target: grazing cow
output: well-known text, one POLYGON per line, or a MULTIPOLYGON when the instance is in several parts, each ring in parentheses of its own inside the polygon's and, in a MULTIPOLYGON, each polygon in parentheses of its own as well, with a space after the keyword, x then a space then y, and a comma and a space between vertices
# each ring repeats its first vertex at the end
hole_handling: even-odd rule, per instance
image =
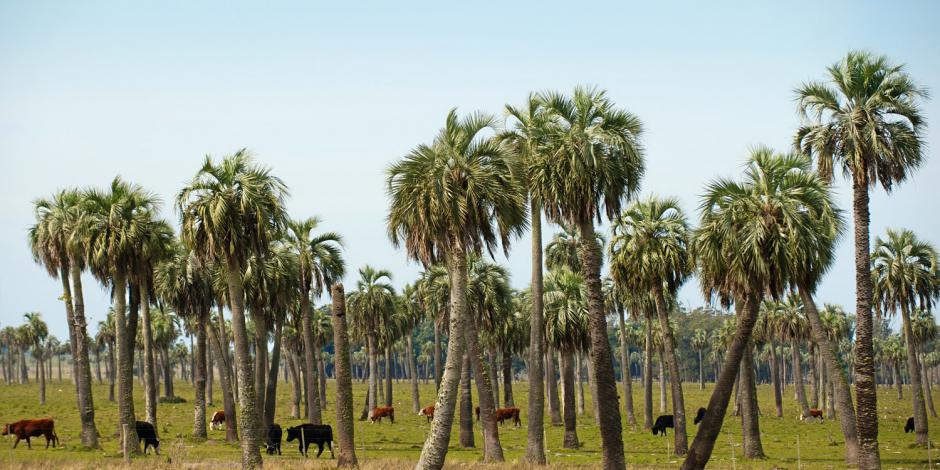
POLYGON ((160 442, 157 438, 155 428, 151 423, 142 421, 136 421, 135 426, 139 441, 144 444, 144 452, 145 456, 149 447, 153 447, 156 455, 159 455, 159 448, 160 442))
POLYGON ((695 425, 699 424, 704 418, 706 413, 706 409, 704 408, 699 408, 695 417, 694 422, 695 425))
POLYGON ((800 420, 803 421, 811 419, 818 419, 820 422, 824 420, 823 413, 822 409, 809 409, 809 416, 806 416, 804 412, 800 414, 800 420))
POLYGON ((333 436, 332 435, 332 428, 328 425, 317 425, 306 423, 301 425, 288 428, 286 441, 290 442, 298 439, 298 446, 301 454, 307 458, 307 449, 311 443, 317 444, 318 448, 317 459, 322 453, 326 443, 331 453, 331 458, 335 457, 332 447, 333 436))
POLYGON ((44 436, 47 442, 46 447, 48 449, 50 442, 54 448, 58 443, 58 438, 55 432, 53 419, 48 418, 38 419, 23 420, 5 425, 2 432, 4 436, 11 434, 16 436, 16 440, 13 447, 16 448, 20 440, 26 440, 28 446, 31 450, 31 437, 44 436))
POLYGON ((501 408, 496 410, 496 418, 497 422, 501 425, 503 421, 512 420, 515 426, 521 426, 520 409, 514 407, 512 408, 501 408))
POLYGON ((211 430, 219 430, 224 424, 225 426, 226 419, 225 415, 224 410, 219 410, 214 412, 211 418, 210 425, 211 430))
POLYGON ((372 423, 381 422, 382 417, 388 417, 392 424, 394 421, 394 407, 376 407, 369 413, 368 417, 372 423))
POLYGON ((419 416, 424 416, 426 417, 428 422, 430 423, 433 419, 435 410, 435 405, 431 405, 420 410, 418 413, 419 416))
POLYGON ((268 429, 266 440, 266 453, 272 456, 275 452, 279 455, 281 455, 282 428, 278 424, 274 423, 268 429))
POLYGON ((673 415, 660 415, 656 420, 652 430, 653 435, 659 435, 660 433, 664 436, 666 436, 666 428, 674 428, 674 419, 673 415))
POLYGON ((913 417, 909 417, 906 422, 904 429, 905 433, 909 433, 914 431, 915 430, 914 419, 913 417))

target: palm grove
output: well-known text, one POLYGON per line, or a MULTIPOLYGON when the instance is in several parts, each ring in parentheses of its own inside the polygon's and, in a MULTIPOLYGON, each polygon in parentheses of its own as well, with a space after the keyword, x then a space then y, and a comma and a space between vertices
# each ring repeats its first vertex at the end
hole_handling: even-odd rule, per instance
POLYGON ((603 90, 578 86, 572 93, 532 93, 521 106, 506 105, 503 119, 479 111, 462 117, 452 109, 438 134, 387 168, 388 238, 424 268, 418 278, 398 291, 388 270, 363 265, 348 296, 340 282, 347 274, 341 234, 319 231, 319 218, 292 219, 286 211, 287 185, 243 150, 217 161, 209 157, 172 202, 179 219, 178 235, 162 217, 161 201, 142 187, 118 178, 106 189, 67 189, 35 202, 36 222, 27 235, 35 261, 61 282, 69 334, 65 347, 50 338, 38 314, 28 314, 24 328, 0 330, 6 381, 24 380, 25 351, 31 351, 44 377, 52 374, 47 357, 70 354, 85 447, 98 447, 90 357, 94 355, 99 382, 102 353, 120 409, 118 426, 133 434, 137 415, 132 399, 135 371, 143 379, 145 419, 156 426, 159 382, 172 394, 171 354, 180 324, 192 336, 188 352, 195 391, 193 437, 207 437, 206 410, 217 369, 230 441, 240 441, 244 468, 260 467, 262 431, 274 421, 279 373, 288 375, 292 389, 291 415, 319 424, 327 407, 327 375, 335 378, 340 465, 356 465, 352 436, 352 379, 369 383, 359 420, 375 407, 392 405, 392 378, 407 377, 414 411, 420 409, 419 379, 437 384, 436 413, 417 468, 442 468, 459 411, 460 446, 474 446, 471 387, 476 386, 482 424, 484 461, 504 461, 494 409, 513 405, 513 379, 522 373, 528 380, 526 461, 546 464, 543 424, 565 426, 564 447, 578 448, 576 414, 592 413, 601 431, 603 468, 625 468, 622 423, 636 426, 632 377, 640 376, 644 428, 652 427, 654 374, 660 381, 660 409, 675 415, 674 453, 685 457, 683 468, 704 468, 730 407, 740 419, 745 457, 763 457, 756 389, 760 381, 773 385, 776 416, 783 416, 783 384, 794 383, 800 412, 819 407, 838 417, 845 440, 845 461, 866 468, 879 468, 875 384, 910 382, 917 444, 927 445, 927 411, 936 415, 929 391, 940 359, 932 344, 937 328, 929 311, 940 290, 936 248, 907 230, 891 230, 869 243, 869 191, 879 186, 888 191, 911 176, 924 159, 924 120, 918 107, 927 94, 900 67, 867 52, 851 52, 827 70, 826 80, 802 84, 795 90, 801 122, 790 153, 754 146, 739 177, 713 179, 705 188, 694 225, 675 198, 640 194, 646 159, 641 119, 613 103, 603 90), (835 205, 831 184, 838 168, 852 185, 857 301, 854 317, 837 305, 820 304, 815 291, 831 265, 849 215, 835 205), (507 270, 491 260, 529 229, 533 270, 528 289, 513 290, 507 270), (81 276, 86 271, 111 292, 112 308, 94 338, 88 334, 81 276), (716 383, 703 421, 689 444, 682 380, 716 383), (684 310, 675 299, 678 289, 695 275, 705 296, 734 313, 710 309, 684 310), (542 216, 561 229, 545 244, 542 216), (887 317, 901 316, 901 336, 889 333, 887 317), (585 410, 584 379, 590 387, 593 409, 585 410), (333 305, 314 305, 326 293, 333 305))

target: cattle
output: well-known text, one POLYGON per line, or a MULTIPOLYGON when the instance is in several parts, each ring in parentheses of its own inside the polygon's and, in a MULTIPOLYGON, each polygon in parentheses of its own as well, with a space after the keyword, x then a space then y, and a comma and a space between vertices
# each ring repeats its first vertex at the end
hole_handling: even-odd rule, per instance
POLYGON ((435 409, 435 405, 431 405, 420 410, 417 414, 420 416, 425 416, 429 424, 433 420, 435 409))
POLYGON ((696 417, 694 419, 694 424, 697 425, 703 420, 705 416, 706 410, 705 408, 699 408, 697 411, 696 417))
POLYGON ((278 424, 274 423, 268 429, 266 440, 266 453, 272 456, 275 452, 279 455, 281 455, 282 428, 278 424))
POLYGON ((368 417, 372 423, 381 422, 382 417, 388 417, 390 421, 394 424, 394 407, 376 407, 369 413, 368 417))
POLYGON ((674 428, 674 419, 673 415, 662 415, 657 418, 653 427, 652 428, 652 435, 659 435, 660 433, 664 436, 666 436, 666 428, 674 428))
POLYGON ((156 431, 154 427, 151 423, 143 421, 136 421, 135 426, 139 441, 144 444, 144 454, 146 455, 149 447, 153 447, 156 455, 159 455, 159 448, 160 442, 157 438, 156 431))
POLYGON ((909 433, 914 431, 915 430, 914 419, 913 417, 909 417, 906 422, 904 429, 905 433, 909 433))
POLYGON ((317 459, 322 453, 324 448, 323 445, 327 444, 331 453, 331 458, 335 457, 332 447, 333 436, 332 435, 332 428, 328 425, 317 425, 306 423, 301 425, 288 428, 286 441, 290 442, 298 439, 298 446, 301 454, 305 457, 307 456, 307 449, 311 443, 317 444, 318 448, 317 459))
POLYGON ((800 420, 803 421, 810 420, 814 420, 818 419, 820 422, 824 420, 823 413, 822 409, 809 409, 809 417, 804 413, 800 413, 800 420))
POLYGON ((213 413, 210 423, 210 428, 213 430, 217 430, 221 429, 224 424, 225 426, 226 419, 225 415, 224 410, 218 410, 213 413))
POLYGON ((31 450, 31 437, 45 436, 46 440, 46 448, 48 449, 50 441, 55 448, 59 441, 54 428, 54 420, 50 418, 44 418, 42 419, 34 419, 22 420, 12 423, 4 425, 2 435, 6 436, 11 434, 17 436, 13 448, 16 448, 20 440, 26 440, 28 446, 31 450))
MULTIPOLYGON (((498 408, 495 414, 497 422, 500 424, 504 421, 512 420, 516 426, 521 426, 520 411, 518 408, 498 408)), ((475 407, 475 412, 477 421, 480 421, 480 406, 475 407)))

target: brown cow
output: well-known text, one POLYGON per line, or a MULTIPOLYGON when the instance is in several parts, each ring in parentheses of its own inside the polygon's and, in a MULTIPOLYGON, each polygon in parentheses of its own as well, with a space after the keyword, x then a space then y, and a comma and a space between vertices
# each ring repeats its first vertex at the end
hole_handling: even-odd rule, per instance
POLYGON ((435 409, 435 405, 431 405, 429 406, 424 408, 419 411, 418 414, 420 416, 426 416, 428 422, 430 423, 432 420, 434 416, 435 409))
POLYGON ((801 421, 812 419, 819 419, 820 421, 824 421, 823 412, 821 409, 809 409, 810 414, 811 415, 807 416, 803 413, 801 413, 800 418, 801 421))
MULTIPOLYGON (((511 407, 513 408, 500 408, 496 410, 496 420, 501 425, 503 421, 512 419, 515 425, 521 426, 520 411, 518 408, 511 407)), ((477 421, 480 421, 480 406, 475 407, 475 412, 477 421)))
POLYGON ((215 430, 221 429, 222 426, 225 425, 226 419, 225 415, 224 410, 219 410, 214 412, 211 418, 210 429, 215 430))
POLYGON ((16 435, 16 440, 13 447, 16 448, 20 440, 25 439, 29 448, 31 449, 30 437, 44 436, 47 442, 46 446, 47 450, 51 441, 53 447, 57 447, 58 439, 54 429, 54 423, 53 419, 47 418, 42 419, 23 420, 5 425, 2 432, 4 436, 11 434, 16 435))
POLYGON ((368 417, 372 423, 381 422, 382 417, 388 417, 393 424, 394 422, 394 407, 376 407, 369 413, 368 417))

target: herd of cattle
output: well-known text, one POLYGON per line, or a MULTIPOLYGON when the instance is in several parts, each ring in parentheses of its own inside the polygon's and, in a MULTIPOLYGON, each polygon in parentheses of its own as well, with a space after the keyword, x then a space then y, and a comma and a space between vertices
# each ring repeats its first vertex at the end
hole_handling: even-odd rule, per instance
MULTIPOLYGON (((331 426, 307 423, 287 428, 286 442, 297 441, 299 452, 307 458, 309 445, 314 444, 318 446, 317 458, 323 453, 325 444, 331 453, 331 457, 335 457, 332 446, 333 435, 331 426)), ((30 437, 45 436, 47 449, 51 443, 54 448, 59 442, 54 425, 54 420, 50 418, 22 420, 4 425, 2 436, 12 435, 17 437, 12 448, 16 448, 20 440, 25 440, 31 450, 30 437)), ((154 427, 150 422, 137 421, 135 427, 139 440, 144 446, 144 455, 152 446, 155 454, 159 454, 160 442, 154 427)), ((266 453, 281 455, 282 427, 275 423, 268 428, 265 441, 266 453)), ((505 421, 511 420, 515 426, 521 426, 520 411, 518 407, 498 408, 495 413, 496 420, 500 425, 505 421)), ((674 428, 674 415, 662 415, 656 418, 651 434, 666 436, 666 428, 674 428)), ((381 423, 382 418, 387 418, 394 424, 394 407, 375 407, 367 416, 372 423, 381 423)), ((210 425, 211 430, 220 430, 226 423, 226 417, 223 410, 218 410, 211 416, 210 425)), ((801 413, 800 420, 823 421, 823 411, 818 409, 810 409, 809 414, 801 413)), ((434 416, 435 406, 431 405, 420 410, 417 414, 426 417, 429 424, 434 416)), ((706 416, 706 408, 698 408, 693 424, 698 425, 706 416)), ((914 420, 911 416, 906 422, 904 429, 905 433, 914 432, 914 420)), ((476 406, 475 413, 478 422, 480 418, 480 408, 476 406)))

